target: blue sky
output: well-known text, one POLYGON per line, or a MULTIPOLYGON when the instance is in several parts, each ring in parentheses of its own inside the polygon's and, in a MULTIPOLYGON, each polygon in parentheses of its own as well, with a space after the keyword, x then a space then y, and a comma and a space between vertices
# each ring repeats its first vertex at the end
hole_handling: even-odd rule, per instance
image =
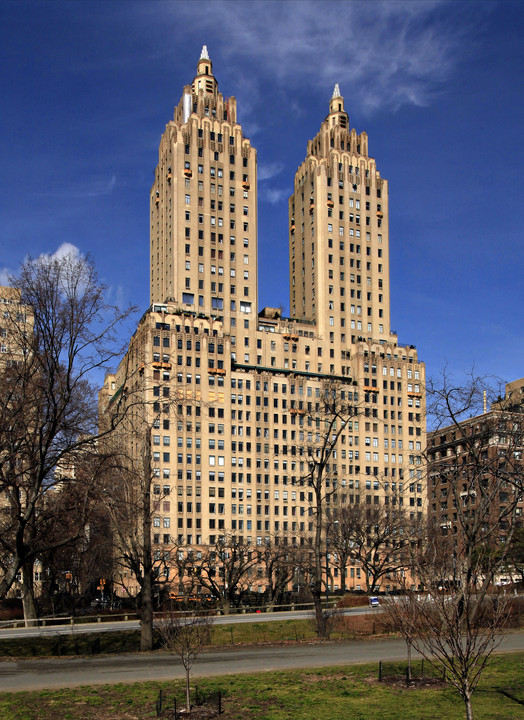
POLYGON ((64 242, 91 253, 114 301, 131 302, 145 310, 149 301, 149 197, 160 137, 186 84, 192 80, 202 45, 207 44, 221 92, 238 98, 239 119, 259 154, 259 305, 288 306, 287 205, 295 171, 326 113, 334 82, 339 82, 352 127, 368 131, 370 152, 390 186, 390 232, 392 323, 401 343, 415 344, 432 377, 446 367, 457 374, 471 369, 510 380, 524 376, 524 261, 522 224, 524 96, 524 4, 520 2, 395 2, 154 2, 51 2, 0 2, 3 20, 0 29, 0 150, 2 165, 0 196, 0 281, 17 268, 26 254, 54 253, 64 242))

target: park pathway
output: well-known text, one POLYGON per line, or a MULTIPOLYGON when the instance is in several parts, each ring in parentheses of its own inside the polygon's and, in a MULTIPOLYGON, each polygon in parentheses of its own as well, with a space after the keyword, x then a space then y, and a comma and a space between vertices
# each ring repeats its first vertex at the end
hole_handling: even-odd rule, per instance
MULTIPOLYGON (((177 679, 184 677, 184 671, 178 656, 158 651, 154 653, 113 655, 90 657, 71 657, 59 659, 26 659, 17 661, 7 660, 0 661, 0 692, 62 688, 98 684, 108 684, 177 679)), ((403 640, 393 639, 371 639, 339 642, 309 642, 285 645, 232 647, 205 651, 198 658, 192 672, 193 677, 204 677, 241 673, 249 673, 276 670, 290 670, 308 667, 322 667, 347 664, 403 660, 405 656, 405 644, 403 640)), ((496 652, 524 651, 524 633, 514 632, 505 636, 496 652)))

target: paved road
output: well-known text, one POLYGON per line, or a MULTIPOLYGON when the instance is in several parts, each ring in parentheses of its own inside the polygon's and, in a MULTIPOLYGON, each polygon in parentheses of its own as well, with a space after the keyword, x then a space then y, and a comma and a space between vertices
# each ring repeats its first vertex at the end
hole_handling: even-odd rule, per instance
MULTIPOLYGON (((83 685, 137 682, 149 680, 166 680, 183 677, 184 673, 179 657, 161 652, 151 653, 64 659, 8 661, 0 662, 0 692, 71 687, 83 685)), ((305 643, 287 646, 233 648, 225 650, 204 651, 197 660, 193 672, 194 677, 256 672, 281 669, 294 669, 308 667, 321 667, 351 663, 403 660, 405 656, 405 645, 403 640, 350 641, 339 643, 305 643)), ((498 650, 504 652, 524 650, 524 633, 511 633, 504 638, 498 650)))
MULTIPOLYGON (((138 620, 122 621, 107 621, 69 625, 37 627, 6 628, 0 629, 0 640, 40 636, 49 636, 105 632, 126 631, 139 629, 139 624, 138 620)), ((311 610, 304 611, 290 611, 280 612, 235 614, 224 616, 217 616, 214 620, 214 624, 227 624, 292 620, 303 620, 311 615, 311 610)), ((382 610, 363 607, 345 609, 344 614, 375 614, 382 610)))

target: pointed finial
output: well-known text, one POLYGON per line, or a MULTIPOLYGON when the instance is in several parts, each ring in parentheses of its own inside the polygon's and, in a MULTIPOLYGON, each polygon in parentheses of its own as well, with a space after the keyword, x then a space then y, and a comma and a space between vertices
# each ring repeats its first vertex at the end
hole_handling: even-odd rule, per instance
POLYGON ((203 45, 201 53, 200 59, 203 59, 210 60, 208 52, 207 47, 206 45, 203 45))
POLYGON ((334 87, 332 98, 333 99, 339 97, 341 97, 341 95, 338 82, 336 83, 334 87))

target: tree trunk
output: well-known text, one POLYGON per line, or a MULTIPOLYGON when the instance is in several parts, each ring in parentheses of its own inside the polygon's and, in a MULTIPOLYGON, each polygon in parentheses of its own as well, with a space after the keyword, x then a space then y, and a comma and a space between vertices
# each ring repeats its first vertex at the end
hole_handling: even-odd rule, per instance
POLYGON ((11 563, 0 582, 0 598, 5 598, 13 585, 16 581, 18 573, 21 567, 21 564, 18 555, 14 555, 11 563))
POLYGON ((326 617, 322 606, 321 593, 314 590, 312 591, 313 596, 315 616, 315 622, 316 626, 317 634, 319 638, 325 638, 327 635, 327 626, 326 617))
POLYGON ((466 716, 467 720, 473 720, 473 713, 471 701, 471 693, 467 690, 464 695, 464 699, 466 712, 466 716))
POLYGON ((190 700, 190 671, 189 667, 186 667, 186 713, 190 713, 191 709, 190 700))
POLYGON ((22 599, 25 627, 36 625, 37 615, 34 597, 34 574, 33 576, 34 567, 32 562, 29 561, 22 566, 22 599))
POLYGON ((153 647, 153 607, 152 590, 151 573, 145 571, 141 590, 142 594, 142 604, 140 620, 140 651, 150 651, 153 647))
POLYGON ((407 678, 408 682, 411 681, 412 677, 412 645, 410 640, 406 640, 407 648, 407 661, 408 665, 407 670, 407 678))
MULTIPOLYGON (((316 522, 314 544, 315 572, 312 590, 314 604, 316 628, 318 637, 325 638, 327 633, 327 625, 325 615, 323 611, 321 598, 322 590, 322 575, 323 571, 322 562, 322 532, 323 518, 322 495, 322 487, 320 481, 317 481, 317 485, 315 489, 316 501, 316 522)), ((326 573, 326 583, 329 581, 326 573)))
POLYGON ((151 542, 151 442, 149 429, 147 429, 145 435, 144 462, 144 472, 142 494, 142 552, 143 580, 141 589, 142 593, 142 610, 140 620, 141 631, 140 646, 140 651, 150 651, 153 647, 153 577, 154 573, 151 542))

